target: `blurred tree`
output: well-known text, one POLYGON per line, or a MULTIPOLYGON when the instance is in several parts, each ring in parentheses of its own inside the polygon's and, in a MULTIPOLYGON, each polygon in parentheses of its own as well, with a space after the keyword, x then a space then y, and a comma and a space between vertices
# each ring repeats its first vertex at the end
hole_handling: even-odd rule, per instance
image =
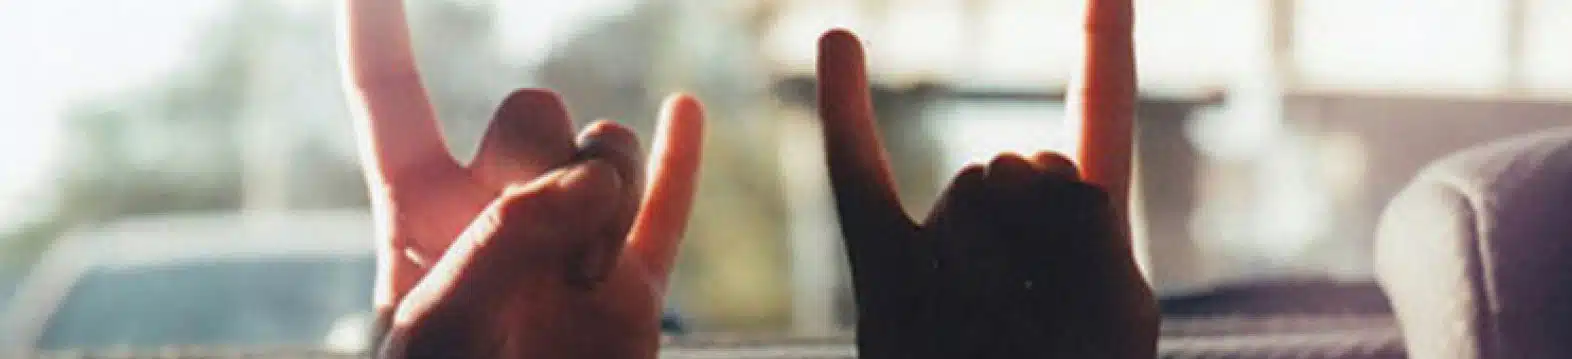
MULTIPOLYGON (((705 100, 710 123, 701 188, 673 292, 686 313, 711 328, 782 329, 788 309, 785 220, 778 148, 781 105, 769 95, 770 61, 758 55, 771 7, 719 6, 703 1, 643 1, 624 15, 600 18, 563 40, 539 68, 516 68, 503 59, 494 4, 477 0, 406 1, 422 74, 453 153, 462 160, 470 157, 497 103, 513 88, 548 87, 562 92, 578 122, 609 118, 632 125, 648 141, 659 100, 670 91, 685 90, 705 100)), ((365 200, 335 55, 333 3, 313 1, 235 1, 207 25, 185 65, 156 82, 77 102, 68 115, 57 214, 10 237, 6 263, 28 264, 66 229, 122 217, 170 212, 362 206, 365 200)))
POLYGON ((769 91, 770 72, 768 59, 757 54, 764 31, 761 14, 770 10, 760 2, 640 1, 628 12, 603 18, 569 37, 545 60, 539 75, 545 86, 563 93, 578 121, 606 118, 632 125, 647 141, 652 133, 654 114, 663 96, 676 90, 692 93, 704 102, 708 121, 701 181, 670 296, 701 330, 778 330, 785 327, 789 305, 784 202, 777 149, 779 112, 769 91))
MULTIPOLYGON (((199 28, 202 33, 184 64, 158 82, 139 85, 107 95, 79 100, 64 115, 65 135, 57 186, 59 193, 54 216, 3 235, 3 262, 17 270, 30 265, 49 244, 71 228, 121 217, 185 211, 236 211, 255 201, 267 209, 364 206, 366 202, 337 67, 333 2, 302 1, 292 2, 235 1, 199 28)), ((503 65, 493 35, 493 14, 469 0, 411 2, 411 19, 423 72, 455 152, 466 159, 497 101, 526 76, 524 71, 503 65)))
MULTIPOLYGON (((671 295, 700 328, 736 330, 778 330, 786 328, 791 306, 788 225, 793 219, 786 206, 785 192, 782 157, 812 155, 780 152, 780 142, 794 140, 783 136, 783 122, 792 121, 788 114, 811 106, 811 81, 803 83, 802 100, 779 99, 772 88, 782 80, 804 74, 779 73, 779 67, 763 54, 765 39, 780 14, 777 1, 718 2, 701 0, 640 1, 628 12, 603 18, 570 36, 547 57, 538 74, 544 85, 562 93, 579 122, 604 118, 629 124, 649 140, 659 100, 670 91, 687 91, 705 102, 708 123, 701 182, 671 295)), ((928 85, 894 90, 880 88, 878 99, 881 127, 895 156, 902 193, 908 205, 925 210, 939 190, 936 141, 920 127, 922 111, 938 91, 928 85)), ((841 268, 842 257, 822 258, 821 266, 841 268)))

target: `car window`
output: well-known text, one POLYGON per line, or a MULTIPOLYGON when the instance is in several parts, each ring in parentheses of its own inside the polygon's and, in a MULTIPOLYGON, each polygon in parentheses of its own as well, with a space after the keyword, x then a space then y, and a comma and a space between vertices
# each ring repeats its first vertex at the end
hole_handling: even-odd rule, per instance
POLYGON ((356 258, 233 260, 127 268, 97 269, 86 274, 72 288, 48 322, 36 346, 46 350, 119 348, 137 350, 155 349, 169 345, 256 347, 260 346, 321 347, 340 319, 370 311, 373 262, 369 257, 356 258))

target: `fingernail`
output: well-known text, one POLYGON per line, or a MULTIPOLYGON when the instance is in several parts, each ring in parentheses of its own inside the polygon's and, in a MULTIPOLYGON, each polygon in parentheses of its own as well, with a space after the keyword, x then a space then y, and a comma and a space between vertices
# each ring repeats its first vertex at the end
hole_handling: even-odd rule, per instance
POLYGON ((1017 187, 1030 182, 1031 178, 1035 175, 1035 171, 1029 162, 1018 154, 1012 153, 1005 153, 997 156, 989 163, 986 176, 988 181, 1000 186, 1017 187))
POLYGON ((1045 174, 1068 180, 1080 180, 1079 170, 1075 163, 1067 157, 1055 152, 1041 151, 1034 155, 1031 159, 1035 168, 1045 174))

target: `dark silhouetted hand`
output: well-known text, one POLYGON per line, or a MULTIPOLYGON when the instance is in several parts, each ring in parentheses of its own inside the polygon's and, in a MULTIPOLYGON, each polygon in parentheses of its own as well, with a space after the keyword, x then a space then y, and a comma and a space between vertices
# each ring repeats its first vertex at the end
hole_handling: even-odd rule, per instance
POLYGON ((1083 72, 1071 89, 1071 108, 1081 125, 1080 169, 1067 157, 1045 152, 1026 157, 1003 153, 986 165, 970 165, 959 172, 926 219, 915 223, 901 208, 874 123, 861 42, 845 30, 830 31, 820 40, 819 99, 832 185, 851 264, 858 314, 857 343, 861 358, 1154 358, 1159 323, 1154 299, 1132 256, 1125 211, 1130 169, 1130 146, 1135 82, 1130 35, 1131 9, 1129 0, 1092 0, 1088 13, 1088 49, 1083 72))

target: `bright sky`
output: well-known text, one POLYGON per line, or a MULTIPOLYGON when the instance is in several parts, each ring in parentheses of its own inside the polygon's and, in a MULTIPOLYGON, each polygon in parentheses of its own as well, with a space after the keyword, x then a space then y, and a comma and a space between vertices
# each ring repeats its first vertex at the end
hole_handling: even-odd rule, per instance
MULTIPOLYGON (((157 79, 183 58, 201 20, 235 1, 195 0, 0 0, 0 119, 0 232, 37 209, 22 206, 43 199, 60 132, 58 114, 71 99, 157 79)), ((937 72, 965 78, 1006 78, 1051 84, 1053 74, 1065 74, 1074 61, 1076 1, 999 0, 987 11, 996 16, 978 27, 966 27, 955 14, 963 8, 954 0, 913 0, 901 2, 881 21, 868 20, 845 2, 830 0, 796 0, 785 11, 786 18, 768 40, 766 51, 787 66, 804 65, 811 69, 813 38, 827 26, 848 25, 862 32, 876 58, 874 72, 937 72)), ((1302 82, 1346 88, 1385 88, 1410 91, 1432 88, 1488 88, 1499 83, 1504 64, 1500 47, 1501 1, 1433 0, 1420 7, 1407 1, 1319 0, 1301 2, 1295 52, 1302 82)), ((1191 0, 1182 2, 1142 1, 1137 34, 1143 85, 1162 87, 1165 83, 1207 86, 1225 85, 1247 62, 1256 40, 1249 35, 1261 31, 1259 0, 1191 0)), ((531 1, 499 1, 501 46, 516 64, 539 62, 554 44, 586 24, 629 10, 633 0, 531 1)), ((1572 50, 1560 45, 1572 7, 1554 0, 1534 0, 1530 30, 1529 73, 1549 82, 1537 86, 1572 88, 1572 50)), ((310 4, 310 0, 287 0, 287 4, 310 4)))
POLYGON ((58 116, 67 102, 86 95, 149 80, 166 71, 182 57, 182 48, 195 32, 189 29, 221 3, 209 0, 155 0, 133 1, 78 0, 27 1, 11 0, 0 4, 0 73, 0 112, 0 232, 36 214, 40 200, 46 199, 50 167, 55 157, 60 130, 58 116))
MULTIPOLYGON (((234 1, 194 0, 52 0, 48 1, 0 0, 0 80, 0 140, 0 234, 40 213, 37 203, 47 203, 52 166, 57 158, 61 132, 59 115, 72 100, 159 79, 186 57, 203 21, 234 1)), ((632 0, 591 0, 550 2, 501 1, 499 28, 509 57, 522 64, 539 62, 556 39, 581 26, 583 20, 627 10, 632 0)), ((288 4, 310 6, 305 0, 288 0, 288 4)))
POLYGON ((554 46, 574 32, 585 28, 584 23, 627 12, 637 3, 633 0, 587 0, 565 1, 520 1, 504 0, 497 3, 499 15, 498 31, 506 57, 517 64, 539 64, 554 46))

